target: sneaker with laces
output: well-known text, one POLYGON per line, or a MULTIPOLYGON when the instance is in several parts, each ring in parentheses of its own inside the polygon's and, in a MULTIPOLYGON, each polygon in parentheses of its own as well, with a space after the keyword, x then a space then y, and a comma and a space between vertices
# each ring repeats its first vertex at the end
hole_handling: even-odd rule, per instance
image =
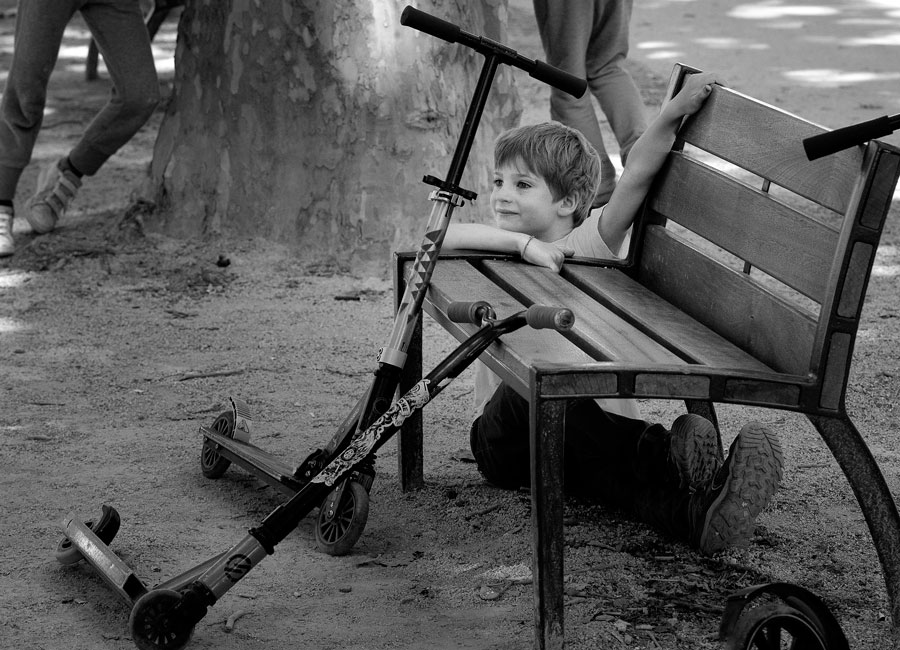
POLYGON ((82 183, 81 179, 70 171, 60 169, 58 161, 44 166, 39 175, 35 195, 30 199, 26 213, 26 218, 34 232, 41 234, 50 232, 54 229, 59 219, 63 216, 82 183))
POLYGON ((710 482, 692 495, 689 507, 690 524, 693 540, 702 553, 710 555, 731 547, 739 547, 748 545, 753 533, 757 516, 768 505, 782 478, 782 451, 780 442, 774 432, 759 423, 751 422, 744 426, 732 444, 727 459, 710 482))
POLYGON ((684 414, 675 419, 670 430, 668 463, 674 472, 679 488, 694 491, 711 480, 723 463, 718 433, 712 423, 705 418, 695 414, 684 414))
POLYGON ((0 206, 0 257, 11 256, 14 252, 14 241, 12 233, 13 215, 13 209, 7 206, 0 206))

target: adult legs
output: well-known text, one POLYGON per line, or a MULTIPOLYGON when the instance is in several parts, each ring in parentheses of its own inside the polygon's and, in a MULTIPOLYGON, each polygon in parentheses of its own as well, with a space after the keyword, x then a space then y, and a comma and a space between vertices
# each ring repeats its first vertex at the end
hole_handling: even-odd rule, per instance
POLYGON ((624 66, 629 46, 629 32, 633 0, 602 0, 596 3, 598 8, 593 29, 586 53, 586 68, 588 84, 592 94, 597 98, 618 143, 623 165, 633 144, 648 127, 646 110, 638 88, 630 74, 624 66))
POLYGON ((28 0, 18 4, 15 32, 14 49, 0 108, 0 200, 13 201, 21 172, 29 163, 42 122, 48 82, 56 63, 60 46, 65 28, 79 3, 71 0, 28 0))
MULTIPOLYGON (((596 0, 569 0, 562 2, 551 0, 532 0, 543 47, 548 63, 578 77, 588 78, 587 61, 595 19, 596 0)), ((604 145, 602 132, 592 102, 591 95, 587 92, 580 98, 576 98, 555 88, 551 88, 550 101, 550 115, 553 119, 582 132, 598 153, 601 164, 601 186, 595 201, 595 206, 606 203, 615 185, 616 172, 604 145)))
POLYGON ((83 4, 81 12, 105 60, 113 85, 109 101, 87 127, 81 139, 69 154, 71 165, 84 175, 92 175, 143 126, 159 102, 159 87, 148 32, 137 0, 92 0, 83 4))

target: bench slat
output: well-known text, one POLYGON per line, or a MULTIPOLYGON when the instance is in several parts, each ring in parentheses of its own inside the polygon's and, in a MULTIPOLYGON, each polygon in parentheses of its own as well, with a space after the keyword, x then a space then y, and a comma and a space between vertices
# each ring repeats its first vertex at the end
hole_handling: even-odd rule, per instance
POLYGON ((723 87, 714 86, 712 94, 700 111, 686 120, 679 134, 685 141, 809 199, 813 200, 841 214, 845 213, 858 178, 864 149, 856 147, 813 161, 807 159, 802 144, 804 138, 824 132, 823 128, 777 108, 723 87))
POLYGON ((685 363, 685 360, 602 305, 593 300, 582 291, 568 282, 558 274, 541 267, 509 261, 486 261, 482 264, 488 278, 497 283, 528 304, 547 304, 553 306, 570 307, 575 314, 575 325, 567 336, 599 361, 625 361, 636 364, 648 363, 667 364, 685 363))
POLYGON ((706 165, 690 159, 683 154, 672 153, 661 175, 664 180, 658 185, 650 204, 652 209, 714 243, 819 303, 823 301, 827 290, 828 274, 838 243, 838 231, 774 200, 764 192, 747 186, 706 165))
POLYGON ((759 285, 748 276, 733 270, 705 256, 675 234, 659 226, 647 226, 638 280, 648 288, 739 347, 778 371, 793 374, 809 373, 816 322, 812 316, 791 305, 759 285))
POLYGON ((563 277, 572 282, 594 298, 618 313, 627 313, 637 327, 678 350, 680 355, 698 364, 754 371, 772 372, 770 368, 660 298, 619 270, 591 265, 567 263, 563 269, 563 277))
MULTIPOLYGON (((476 325, 451 323, 444 314, 449 302, 485 300, 492 306, 499 317, 505 317, 527 307, 504 290, 490 282, 466 260, 440 260, 437 265, 426 298, 425 311, 461 341, 479 329, 476 325)), ((500 341, 491 345, 481 359, 505 381, 526 397, 528 384, 530 380, 528 367, 535 359, 575 365, 593 361, 590 356, 557 332, 550 330, 536 330, 526 327, 507 335, 500 341)), ((405 265, 405 272, 409 273, 412 263, 405 265)))

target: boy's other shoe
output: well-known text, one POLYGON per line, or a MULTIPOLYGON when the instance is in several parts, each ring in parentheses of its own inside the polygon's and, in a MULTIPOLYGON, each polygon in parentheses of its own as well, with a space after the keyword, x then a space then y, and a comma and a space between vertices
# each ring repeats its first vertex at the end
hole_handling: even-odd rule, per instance
POLYGON ((674 472, 679 488, 685 488, 693 491, 710 482, 723 463, 718 433, 710 421, 696 414, 684 414, 675 419, 670 430, 669 449, 669 463, 674 472))
POLYGON ((713 554, 730 547, 739 547, 748 545, 753 533, 757 516, 768 505, 782 478, 782 451, 780 442, 773 432, 759 423, 751 422, 744 426, 732 444, 726 461, 707 485, 694 493, 689 504, 692 534, 700 551, 705 554, 713 554))
POLYGON ((82 184, 81 179, 69 170, 61 170, 58 161, 44 166, 39 174, 36 192, 27 205, 26 218, 34 232, 41 234, 47 233, 53 230, 59 220, 65 213, 82 184))
POLYGON ((14 241, 12 233, 13 217, 13 208, 6 206, 0 206, 0 257, 11 256, 14 252, 14 241))

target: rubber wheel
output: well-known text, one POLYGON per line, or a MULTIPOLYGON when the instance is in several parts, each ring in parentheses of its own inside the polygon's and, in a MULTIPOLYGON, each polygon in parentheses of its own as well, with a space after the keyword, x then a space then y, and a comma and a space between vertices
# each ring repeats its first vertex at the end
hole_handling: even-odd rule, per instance
POLYGON ((182 597, 177 591, 165 589, 157 589, 144 594, 135 603, 129 618, 129 628, 134 644, 141 650, 180 650, 189 643, 193 631, 193 626, 181 630, 169 616, 182 597))
MULTIPOLYGON (((107 545, 111 543, 120 528, 121 521, 118 513, 113 507, 103 504, 101 518, 97 521, 89 520, 83 523, 107 545)), ((63 536, 58 545, 55 556, 59 563, 65 565, 75 564, 83 559, 83 555, 67 536, 63 536)))
MULTIPOLYGON (((201 471, 206 478, 213 479, 218 479, 223 475, 231 464, 231 461, 217 453, 215 449, 208 439, 204 438, 200 457, 201 471)), ((232 411, 226 411, 219 415, 210 427, 213 431, 229 438, 233 438, 234 434, 234 417, 232 411)))
POLYGON ((828 645, 819 632, 815 623, 797 609, 783 604, 767 604, 743 610, 728 640, 727 650, 777 650, 783 648, 794 650, 828 650, 828 645))
POLYGON ((336 556, 343 556, 350 552, 362 534, 367 521, 369 508, 369 495, 362 485, 351 480, 346 487, 337 508, 337 513, 331 521, 326 521, 326 512, 325 505, 333 493, 329 493, 319 510, 315 532, 316 543, 319 550, 329 555, 336 556))

